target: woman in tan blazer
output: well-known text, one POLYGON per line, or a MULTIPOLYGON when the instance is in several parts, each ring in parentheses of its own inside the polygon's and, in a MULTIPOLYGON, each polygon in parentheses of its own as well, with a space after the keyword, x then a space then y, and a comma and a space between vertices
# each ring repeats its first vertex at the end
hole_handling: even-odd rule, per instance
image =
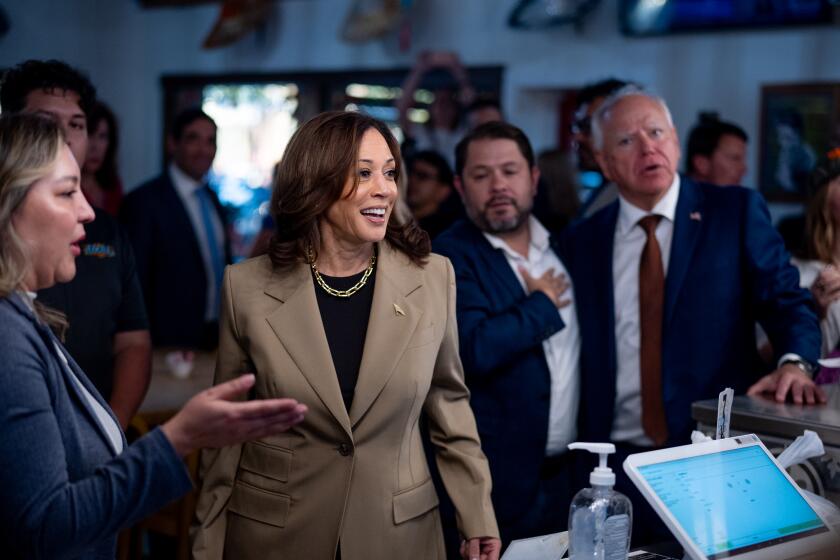
POLYGON ((195 558, 351 560, 445 559, 436 492, 430 476, 417 422, 425 411, 442 479, 457 510, 465 558, 498 559, 500 543, 490 497, 491 482, 486 459, 481 449, 458 354, 453 269, 447 260, 430 253, 429 237, 412 222, 404 223, 394 214, 400 166, 399 147, 385 124, 359 113, 333 112, 320 115, 302 126, 288 145, 274 185, 271 207, 277 230, 268 254, 227 268, 223 286, 219 352, 215 383, 220 383, 245 371, 256 371, 255 397, 289 396, 310 407, 305 421, 281 435, 204 453, 193 548, 195 558))

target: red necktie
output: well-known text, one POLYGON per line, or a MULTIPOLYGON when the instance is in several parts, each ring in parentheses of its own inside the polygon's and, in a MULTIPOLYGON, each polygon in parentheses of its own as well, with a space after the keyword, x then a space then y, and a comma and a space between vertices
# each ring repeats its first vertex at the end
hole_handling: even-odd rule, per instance
POLYGON ((665 278, 660 247, 654 232, 662 216, 649 215, 639 221, 639 225, 645 230, 647 237, 640 261, 639 276, 640 344, 640 365, 642 408, 642 425, 645 433, 658 446, 664 445, 668 435, 662 388, 662 339, 665 278))

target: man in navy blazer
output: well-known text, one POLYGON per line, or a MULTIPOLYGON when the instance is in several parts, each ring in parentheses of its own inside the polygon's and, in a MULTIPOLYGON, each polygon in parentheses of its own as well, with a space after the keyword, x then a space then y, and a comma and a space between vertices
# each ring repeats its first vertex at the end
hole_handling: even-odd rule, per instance
POLYGON ((514 126, 498 122, 483 124, 468 135, 457 147, 455 186, 464 201, 469 220, 458 222, 435 239, 434 250, 450 258, 455 269, 457 290, 457 315, 461 358, 483 449, 487 455, 493 479, 492 497, 504 545, 513 539, 534 536, 565 529, 569 498, 569 469, 566 445, 575 439, 578 396, 578 364, 579 338, 572 291, 566 279, 564 267, 545 228, 531 214, 539 174, 528 138, 514 126))
POLYGON ((219 293, 224 266, 232 261, 225 214, 217 196, 207 184, 207 176, 216 154, 216 125, 208 115, 199 109, 188 109, 175 118, 167 142, 172 161, 161 175, 136 188, 124 200, 121 211, 121 218, 133 244, 138 272, 148 311, 154 345, 211 348, 215 347, 218 335, 218 311, 219 293))
MULTIPOLYGON (((618 185, 620 199, 571 229, 564 240, 564 257, 573 277, 582 336, 580 438, 589 441, 614 441, 619 449, 618 465, 624 455, 654 447, 687 444, 693 424, 690 411, 692 401, 716 397, 726 387, 755 394, 770 391, 779 402, 791 395, 795 402, 813 403, 825 399, 809 376, 820 353, 820 332, 808 293, 799 288, 798 274, 771 223, 765 203, 755 191, 738 187, 719 187, 697 183, 676 174, 681 151, 669 111, 662 100, 634 87, 616 92, 596 113, 593 122, 598 161, 609 179, 618 185), (763 377, 756 349, 755 323, 762 324, 772 343, 777 362, 777 369, 763 377), (659 274, 659 289, 651 292, 659 274)), ((634 526, 644 525, 646 515, 640 511, 634 526)), ((645 509, 641 497, 633 502, 645 509)))

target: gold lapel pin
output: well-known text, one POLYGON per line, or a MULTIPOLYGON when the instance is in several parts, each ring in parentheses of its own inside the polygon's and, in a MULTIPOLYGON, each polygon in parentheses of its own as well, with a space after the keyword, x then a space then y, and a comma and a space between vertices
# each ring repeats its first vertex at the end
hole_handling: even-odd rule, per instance
POLYGON ((405 316, 406 314, 404 311, 398 304, 395 303, 393 304, 395 312, 398 315, 405 316))

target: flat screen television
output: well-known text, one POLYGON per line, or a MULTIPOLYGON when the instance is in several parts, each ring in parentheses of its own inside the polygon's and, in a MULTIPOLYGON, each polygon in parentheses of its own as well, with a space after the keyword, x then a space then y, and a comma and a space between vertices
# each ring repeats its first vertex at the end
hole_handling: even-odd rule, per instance
POLYGON ((838 4, 838 0, 619 0, 619 14, 621 30, 624 34, 632 36, 644 36, 686 32, 755 28, 767 28, 808 25, 830 24, 833 20, 834 6, 838 4))

